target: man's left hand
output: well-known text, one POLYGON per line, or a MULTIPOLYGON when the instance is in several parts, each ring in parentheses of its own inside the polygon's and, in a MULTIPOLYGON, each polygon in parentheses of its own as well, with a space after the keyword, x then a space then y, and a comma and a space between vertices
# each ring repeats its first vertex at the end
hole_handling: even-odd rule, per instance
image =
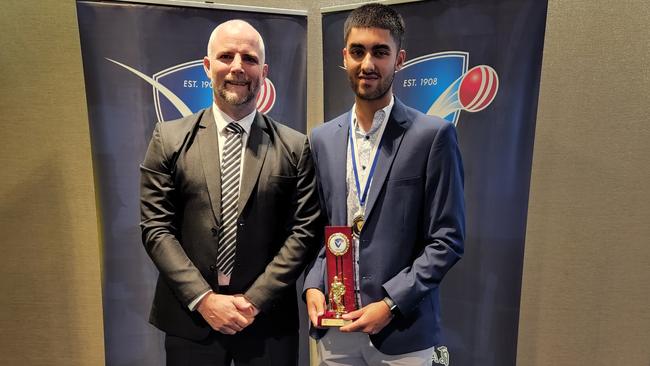
POLYGON ((386 302, 382 301, 378 301, 367 305, 362 308, 343 315, 342 318, 346 320, 354 320, 352 323, 340 328, 340 332, 356 332, 360 331, 369 334, 375 334, 382 330, 391 320, 393 316, 386 302))
POLYGON ((234 303, 236 307, 245 317, 249 318, 253 318, 259 314, 259 310, 241 294, 234 295, 235 299, 234 298, 234 303))

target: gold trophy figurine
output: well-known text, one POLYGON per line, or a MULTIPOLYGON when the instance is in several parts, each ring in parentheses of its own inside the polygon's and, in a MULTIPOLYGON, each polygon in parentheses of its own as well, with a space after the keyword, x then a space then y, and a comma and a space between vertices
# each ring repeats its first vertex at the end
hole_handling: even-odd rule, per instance
POLYGON ((329 296, 330 308, 334 303, 335 307, 334 311, 336 314, 336 318, 340 318, 345 312, 345 307, 342 302, 342 298, 346 292, 346 288, 344 284, 339 280, 338 276, 334 276, 330 287, 329 296))

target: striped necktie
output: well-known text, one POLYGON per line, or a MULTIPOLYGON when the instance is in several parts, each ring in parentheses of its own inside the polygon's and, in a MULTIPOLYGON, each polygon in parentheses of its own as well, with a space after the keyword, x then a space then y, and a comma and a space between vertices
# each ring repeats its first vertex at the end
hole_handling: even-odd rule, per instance
POLYGON ((237 219, 240 179, 240 165, 242 149, 242 138, 243 128, 235 122, 231 122, 225 127, 228 133, 223 151, 221 166, 221 225, 219 235, 219 244, 217 260, 217 267, 221 273, 227 276, 231 275, 234 265, 236 247, 237 219))

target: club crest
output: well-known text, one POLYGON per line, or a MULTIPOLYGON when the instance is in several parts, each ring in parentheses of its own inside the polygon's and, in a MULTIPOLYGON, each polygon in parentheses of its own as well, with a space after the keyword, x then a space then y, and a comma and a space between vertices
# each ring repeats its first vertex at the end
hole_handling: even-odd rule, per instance
POLYGON ((335 255, 338 256, 344 255, 348 251, 349 247, 349 241, 347 237, 343 234, 339 233, 335 233, 329 237, 327 245, 329 250, 335 255))
MULTIPOLYGON (((197 60, 173 66, 149 76, 129 66, 114 60, 106 58, 107 60, 116 64, 135 74, 152 86, 153 100, 158 121, 165 121, 172 120, 187 116, 211 105, 213 96, 212 84, 204 72, 202 60, 197 60)), ((276 98, 275 88, 270 79, 265 78, 257 98, 257 109, 262 113, 268 113, 273 108, 276 98)))
POLYGON ((489 65, 479 65, 468 70, 469 53, 460 51, 448 51, 425 55, 406 62, 403 67, 395 76, 393 87, 395 95, 408 105, 426 114, 440 117, 457 125, 461 111, 478 112, 488 107, 497 95, 499 82, 497 72, 489 65))

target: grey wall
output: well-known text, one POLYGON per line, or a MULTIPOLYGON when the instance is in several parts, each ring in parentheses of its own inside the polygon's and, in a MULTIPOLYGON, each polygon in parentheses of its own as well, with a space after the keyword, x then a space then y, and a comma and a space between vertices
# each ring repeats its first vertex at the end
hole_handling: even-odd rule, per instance
POLYGON ((650 365, 650 147, 650 4, 643 0, 607 1, 600 0, 562 1, 550 0, 549 7, 534 155, 520 320, 518 365, 650 365))
POLYGON ((90 151, 90 144, 78 33, 74 2, 41 1, 37 2, 3 1, 0 20, 0 188, 0 365, 101 365, 104 361, 100 276, 100 251, 90 151))

